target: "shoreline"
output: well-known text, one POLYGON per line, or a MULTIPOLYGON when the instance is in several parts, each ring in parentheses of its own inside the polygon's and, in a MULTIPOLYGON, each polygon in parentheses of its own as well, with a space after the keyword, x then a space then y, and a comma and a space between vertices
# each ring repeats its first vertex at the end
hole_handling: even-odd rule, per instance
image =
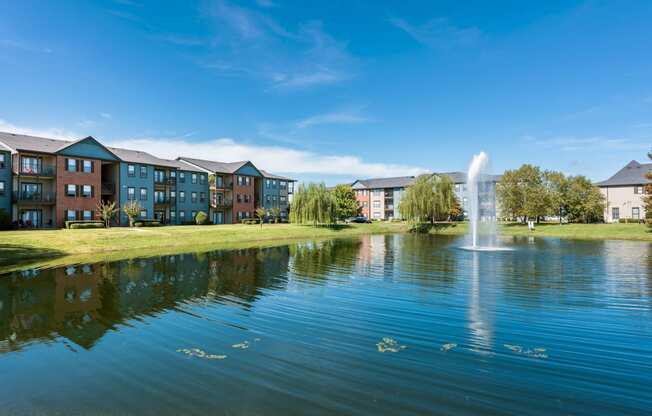
MULTIPOLYGON (((316 227, 305 225, 284 224, 246 225, 170 226, 165 227, 121 228, 77 230, 33 230, 0 232, 0 274, 32 268, 48 268, 72 264, 125 260, 135 258, 220 250, 266 247, 289 244, 299 241, 354 237, 364 235, 404 233, 408 232, 408 224, 403 222, 377 222, 372 224, 342 224, 332 227, 316 227)), ((652 242, 652 233, 645 225, 633 224, 539 224, 532 233, 524 225, 502 224, 499 228, 500 235, 585 240, 622 240, 652 242)), ((457 236, 466 234, 469 225, 465 223, 438 223, 428 232, 433 235, 457 236)))

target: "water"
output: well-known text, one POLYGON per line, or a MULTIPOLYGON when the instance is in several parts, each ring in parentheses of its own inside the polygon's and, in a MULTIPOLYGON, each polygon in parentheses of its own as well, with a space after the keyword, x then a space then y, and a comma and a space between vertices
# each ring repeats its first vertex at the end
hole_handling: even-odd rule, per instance
POLYGON ((474 156, 468 170, 467 177, 467 186, 469 198, 469 207, 468 214, 470 226, 471 242, 471 246, 466 246, 462 248, 473 250, 486 251, 496 249, 501 249, 497 245, 496 213, 495 200, 495 191, 493 181, 488 174, 489 160, 488 156, 485 152, 481 152, 474 156), (481 233, 483 237, 482 245, 480 239, 481 233))
POLYGON ((178 414, 269 415, 425 415, 553 415, 650 415, 652 400, 652 244, 632 242, 576 242, 551 239, 518 239, 508 242, 514 252, 476 252, 457 250, 461 242, 453 238, 418 235, 390 235, 298 244, 273 248, 171 256, 16 273, 0 277, 0 415, 31 414, 174 415, 178 414))

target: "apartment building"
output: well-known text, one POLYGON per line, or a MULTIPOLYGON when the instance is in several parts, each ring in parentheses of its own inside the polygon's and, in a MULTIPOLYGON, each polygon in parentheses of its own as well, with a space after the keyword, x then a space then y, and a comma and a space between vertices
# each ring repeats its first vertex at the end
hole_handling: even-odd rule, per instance
POLYGON ((281 218, 286 219, 289 214, 289 209, 290 197, 293 192, 294 184, 295 180, 293 179, 273 174, 263 170, 259 170, 263 176, 262 185, 262 197, 260 205, 266 209, 267 215, 271 215, 271 211, 274 207, 279 209, 281 218))
MULTIPOLYGON (((368 218, 389 220, 394 219, 400 219, 399 205, 406 188, 414 182, 415 176, 407 176, 403 177, 379 178, 357 180, 351 185, 362 210, 362 215, 368 218)), ((481 218, 497 218, 498 214, 495 194, 496 184, 500 181, 501 175, 486 175, 479 189, 482 196, 481 201, 487 201, 480 205, 481 213, 481 218)), ((466 217, 468 213, 469 203, 468 190, 466 181, 467 175, 463 172, 442 172, 435 175, 447 176, 453 181, 455 193, 466 217)))
POLYGON ((0 142, 0 209, 4 210, 7 214, 11 214, 12 202, 12 163, 11 150, 4 147, 0 142))
POLYGON ((596 184, 600 189, 605 198, 606 202, 604 217, 606 222, 617 222, 621 219, 641 220, 645 219, 646 213, 643 199, 645 195, 645 191, 646 185, 652 184, 652 181, 646 178, 646 174, 652 172, 652 163, 643 164, 633 160, 608 179, 596 184))

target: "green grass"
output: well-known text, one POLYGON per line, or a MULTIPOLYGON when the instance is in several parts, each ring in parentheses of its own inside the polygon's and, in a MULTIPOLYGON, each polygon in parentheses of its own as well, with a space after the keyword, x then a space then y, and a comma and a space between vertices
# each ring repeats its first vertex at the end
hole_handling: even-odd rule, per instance
MULTIPOLYGON (((408 228, 405 223, 380 223, 341 225, 334 227, 315 227, 289 224, 248 225, 182 226, 70 230, 41 230, 0 232, 0 273, 32 267, 51 267, 76 263, 119 260, 129 258, 211 250, 270 246, 301 240, 349 237, 366 234, 398 233, 406 232, 408 228)), ((652 241, 652 233, 645 225, 631 224, 545 224, 537 225, 535 231, 531 232, 523 225, 500 225, 502 235, 549 237, 581 239, 618 239, 652 241)), ((460 235, 468 232, 468 224, 439 224, 429 232, 446 235, 460 235)))

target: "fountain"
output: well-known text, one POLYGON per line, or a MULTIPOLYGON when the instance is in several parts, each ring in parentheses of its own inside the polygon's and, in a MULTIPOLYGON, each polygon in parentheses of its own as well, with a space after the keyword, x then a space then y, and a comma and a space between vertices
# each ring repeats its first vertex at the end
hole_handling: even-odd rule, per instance
POLYGON ((489 164, 489 158, 485 152, 481 152, 474 156, 468 169, 467 180, 468 201, 469 201, 468 211, 471 245, 462 248, 469 250, 480 251, 501 251, 510 249, 498 246, 496 223, 495 184, 491 177, 487 172, 489 164))

